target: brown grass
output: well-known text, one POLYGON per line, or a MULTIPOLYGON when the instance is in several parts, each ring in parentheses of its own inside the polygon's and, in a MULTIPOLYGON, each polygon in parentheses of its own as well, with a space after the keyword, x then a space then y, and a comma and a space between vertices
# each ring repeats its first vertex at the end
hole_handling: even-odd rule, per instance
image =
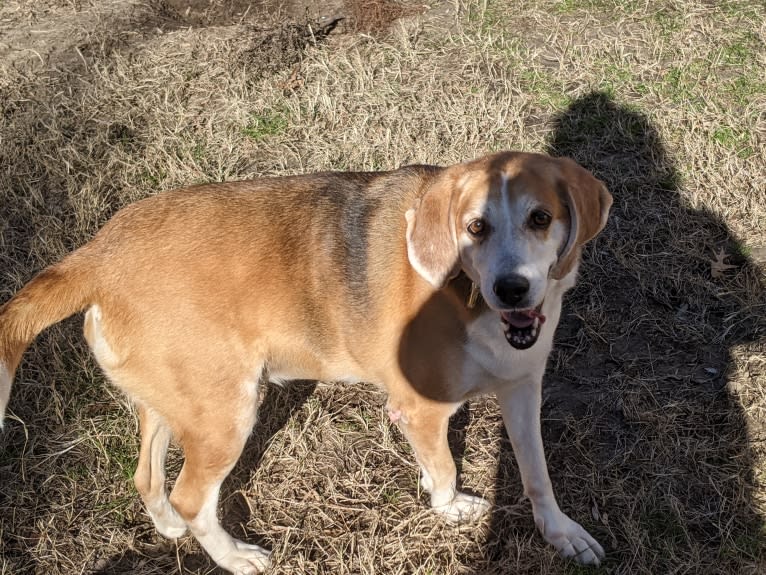
MULTIPOLYGON (((0 5, 0 302, 6 299, 38 270, 88 239, 119 207, 140 197, 189 183, 329 169, 386 169, 413 162, 453 163, 504 147, 572 155, 607 182, 616 200, 609 227, 586 252, 580 284, 569 297, 545 383, 544 434, 554 485, 563 508, 600 538, 609 556, 598 574, 761 573, 766 569, 765 335, 766 111, 764 8, 758 1, 621 3, 607 0, 512 3, 488 0, 437 4, 420 18, 405 18, 373 36, 325 31, 330 19, 295 2, 293 12, 201 2, 188 15, 175 4, 148 0, 89 2, 8 0, 0 5), (722 249, 731 268, 714 277, 711 262, 722 249)), ((384 415, 382 394, 368 387, 305 383, 268 390, 250 446, 224 489, 222 521, 236 535, 274 549, 274 573, 405 574, 584 573, 559 559, 536 533, 494 399, 472 402, 455 417, 451 438, 465 487, 495 501, 492 515, 476 526, 450 527, 428 512, 408 446, 384 415)), ((0 573, 210 573, 216 570, 191 538, 169 543, 155 533, 131 483, 137 452, 135 416, 124 400, 105 383, 83 345, 77 318, 50 330, 27 352, 13 392, 6 429, 0 437, 0 573)), ((172 453, 170 477, 180 467, 181 453, 172 453)))

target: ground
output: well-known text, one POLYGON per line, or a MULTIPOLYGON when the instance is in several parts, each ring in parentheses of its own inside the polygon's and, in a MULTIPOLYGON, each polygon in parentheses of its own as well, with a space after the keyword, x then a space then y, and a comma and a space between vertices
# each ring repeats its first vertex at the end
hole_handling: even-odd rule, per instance
MULTIPOLYGON (((474 400, 456 415, 450 436, 465 488, 492 500, 493 512, 476 526, 452 527, 428 511, 409 448, 386 418, 383 395, 369 386, 306 382, 266 391, 260 419, 244 457, 224 487, 221 517, 234 535, 274 549, 272 573, 393 574, 609 573, 763 573, 766 569, 766 393, 766 236, 766 10, 761 2, 571 0, 407 2, 372 0, 232 2, 213 0, 4 0, 0 2, 0 302, 45 266, 85 241, 120 207, 141 197, 190 183, 335 169, 388 169, 411 163, 453 164, 498 149, 520 149, 572 156, 605 181, 616 199, 608 227, 585 252, 580 282, 568 298, 544 385, 544 436, 555 490, 564 509, 603 542, 608 557, 600 569, 585 570, 559 559, 536 533, 494 399, 474 400)), ((156 534, 131 484, 138 449, 133 408, 107 384, 89 356, 76 317, 45 333, 24 357, 0 441, 0 574, 42 573, 216 573, 215 567, 190 537, 169 543, 156 534)), ((178 471, 182 455, 171 453, 171 470, 178 471)))

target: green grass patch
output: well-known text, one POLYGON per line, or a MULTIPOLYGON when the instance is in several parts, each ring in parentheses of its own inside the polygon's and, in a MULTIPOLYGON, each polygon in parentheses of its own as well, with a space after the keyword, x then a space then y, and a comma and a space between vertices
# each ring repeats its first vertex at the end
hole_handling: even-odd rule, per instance
POLYGON ((478 6, 469 8, 468 18, 470 22, 479 22, 480 24, 482 33, 488 33, 503 29, 504 22, 503 13, 504 6, 499 2, 487 2, 483 9, 478 6))
POLYGON ((664 77, 664 85, 666 94, 676 103, 682 103, 691 100, 694 96, 691 82, 688 74, 683 68, 677 67, 672 67, 664 77))
POLYGON ((755 97, 766 94, 766 82, 761 75, 755 74, 742 75, 727 83, 723 87, 724 92, 735 100, 738 105, 743 106, 749 105, 755 97))
POLYGON ((664 8, 657 11, 654 15, 654 19, 660 30, 661 35, 666 38, 681 30, 683 27, 683 16, 678 12, 668 8, 664 8))
POLYGON ((750 157, 755 153, 750 144, 750 137, 747 131, 729 126, 720 126, 714 130, 711 137, 714 142, 727 149, 734 151, 740 157, 745 159, 750 157))
POLYGON ((603 76, 598 88, 609 97, 614 99, 619 97, 623 93, 630 89, 634 81, 634 75, 629 67, 617 63, 611 62, 606 64, 601 68, 603 76))
POLYGON ((345 420, 337 423, 337 428, 340 432, 347 433, 359 433, 363 430, 357 421, 351 420, 345 420))
POLYGON ((733 249, 736 254, 744 258, 750 258, 752 255, 752 248, 743 243, 738 242, 734 244, 733 249))
POLYGON ((571 13, 580 10, 594 10, 594 9, 612 12, 617 11, 622 13, 635 11, 640 6, 639 2, 634 1, 614 0, 561 0, 555 4, 555 11, 562 14, 571 13))
POLYGON ((114 441, 109 441, 105 444, 105 448, 108 454, 110 465, 115 466, 119 469, 120 474, 127 480, 133 480, 137 466, 138 458, 138 454, 135 445, 131 445, 114 441))
POLYGON ((530 93, 535 95, 537 103, 544 107, 556 110, 563 109, 571 103, 571 99, 556 82, 553 78, 546 73, 536 69, 526 69, 520 72, 520 79, 524 89, 530 93))
POLYGON ((75 463, 64 468, 63 470, 65 475, 70 479, 77 482, 81 481, 91 476, 93 471, 87 466, 83 463, 75 463))
POLYGON ((401 493, 397 489, 391 488, 387 488, 382 491, 381 495, 384 501, 388 504, 396 504, 400 501, 401 493))
POLYGON ((723 48, 723 58, 725 63, 738 66, 743 65, 754 60, 754 44, 757 40, 752 32, 747 32, 739 39, 723 48))
POLYGON ((284 111, 274 110, 268 110, 258 114, 252 114, 250 121, 242 130, 243 134, 256 141, 260 141, 270 137, 284 133, 288 125, 287 115, 284 111))
POLYGON ((763 3, 751 0, 727 0, 715 2, 713 5, 719 12, 727 16, 746 19, 751 19, 763 16, 763 3))
POLYGON ((105 520, 120 524, 125 524, 128 516, 128 512, 135 503, 135 496, 131 493, 125 495, 119 496, 117 494, 111 495, 109 499, 104 501, 95 507, 97 511, 108 514, 109 518, 105 520))
POLYGON ((145 167, 139 174, 138 179, 139 186, 152 189, 160 189, 164 180, 167 178, 167 174, 162 170, 155 171, 145 167))

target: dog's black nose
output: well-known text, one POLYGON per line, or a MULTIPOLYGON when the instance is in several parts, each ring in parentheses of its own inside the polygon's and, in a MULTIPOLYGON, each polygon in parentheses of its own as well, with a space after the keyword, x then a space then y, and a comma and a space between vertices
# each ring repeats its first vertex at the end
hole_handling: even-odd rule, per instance
POLYGON ((516 274, 512 274, 497 279, 493 287, 493 291, 502 303, 509 306, 514 306, 520 303, 528 292, 530 287, 529 281, 523 276, 516 274))

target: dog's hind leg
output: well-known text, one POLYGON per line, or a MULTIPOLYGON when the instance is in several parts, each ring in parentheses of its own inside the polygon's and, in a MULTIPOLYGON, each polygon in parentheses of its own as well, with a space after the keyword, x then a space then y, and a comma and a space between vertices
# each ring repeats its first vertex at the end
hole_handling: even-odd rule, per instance
MULTIPOLYGON (((165 486, 165 460, 171 434, 167 425, 155 411, 140 402, 137 402, 141 437, 141 444, 137 468, 134 477, 134 483, 159 533, 169 538, 178 538, 186 532, 186 524, 169 503, 165 486)), ((122 370, 125 362, 110 344, 104 333, 102 310, 98 305, 94 305, 85 313, 84 332, 87 341, 97 361, 108 377, 116 386, 124 389, 127 379, 122 370)))
POLYGON ((254 401, 242 401, 240 397, 227 402, 222 396, 215 412, 200 413, 198 418, 184 422, 184 428, 178 432, 185 454, 185 462, 170 496, 170 501, 201 545, 220 567, 238 575, 254 575, 264 570, 269 564, 269 553, 259 546, 248 544, 233 538, 222 528, 216 513, 221 485, 239 458, 255 421, 256 410, 254 401))
POLYGON ((144 502, 158 532, 167 538, 178 538, 186 532, 186 524, 171 505, 169 501, 165 485, 166 478, 165 469, 166 454, 171 436, 170 430, 157 413, 141 404, 137 404, 141 433, 141 445, 138 463, 134 478, 135 485, 144 502))

